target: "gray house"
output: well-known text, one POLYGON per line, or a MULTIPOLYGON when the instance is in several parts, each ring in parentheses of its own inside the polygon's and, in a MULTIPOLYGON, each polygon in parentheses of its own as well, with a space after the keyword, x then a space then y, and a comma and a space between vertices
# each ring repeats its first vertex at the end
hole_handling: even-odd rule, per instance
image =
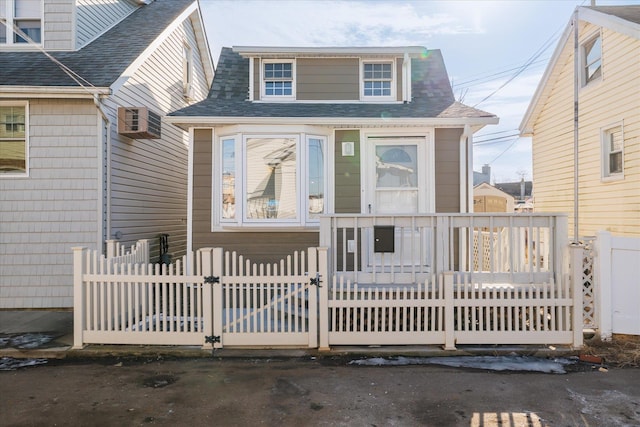
POLYGON ((124 243, 132 243, 139 239, 152 239, 152 257, 158 256, 158 235, 169 234, 169 252, 183 254, 187 245, 187 174, 188 136, 186 132, 164 121, 165 114, 205 99, 213 77, 213 69, 198 3, 194 0, 161 0, 153 1, 49 0, 37 1, 10 0, 0 2, 0 113, 0 308, 72 307, 72 245, 102 250, 107 239, 117 239, 124 243))
POLYGON ((472 136, 482 127, 499 122, 495 115, 466 106, 455 101, 440 51, 416 47, 237 47, 222 49, 211 93, 206 100, 170 114, 166 121, 190 131, 191 173, 189 224, 189 249, 217 246, 243 254, 256 262, 274 262, 296 250, 319 245, 320 216, 329 214, 390 215, 468 212, 472 205, 472 136))

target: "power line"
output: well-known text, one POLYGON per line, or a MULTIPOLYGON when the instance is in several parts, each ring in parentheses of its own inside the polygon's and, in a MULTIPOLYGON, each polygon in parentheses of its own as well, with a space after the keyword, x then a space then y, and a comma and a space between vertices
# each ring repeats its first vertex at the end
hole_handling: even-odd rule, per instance
POLYGON ((516 138, 510 145, 497 156, 494 159, 487 163, 487 164, 491 165, 493 163, 508 151, 519 141, 519 138, 516 138))

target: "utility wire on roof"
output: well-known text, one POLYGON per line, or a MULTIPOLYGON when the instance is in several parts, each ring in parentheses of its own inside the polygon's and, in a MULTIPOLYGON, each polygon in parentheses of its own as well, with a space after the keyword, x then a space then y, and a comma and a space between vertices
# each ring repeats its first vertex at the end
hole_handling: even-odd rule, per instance
POLYGON ((63 72, 68 75, 71 79, 88 92, 91 93, 85 84, 93 88, 96 88, 93 84, 71 69, 49 53, 39 44, 33 41, 29 36, 13 23, 12 23, 11 27, 12 31, 22 38, 27 41, 28 44, 35 47, 48 58, 53 62, 60 67, 63 72))

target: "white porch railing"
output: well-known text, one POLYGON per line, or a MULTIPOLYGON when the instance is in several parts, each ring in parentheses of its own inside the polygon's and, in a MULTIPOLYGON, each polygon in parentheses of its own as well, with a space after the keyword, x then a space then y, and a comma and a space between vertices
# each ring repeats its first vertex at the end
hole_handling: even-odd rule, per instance
POLYGON ((320 245, 330 248, 330 269, 338 276, 356 283, 375 284, 410 284, 421 283, 433 276, 446 271, 462 271, 471 273, 471 280, 484 283, 542 283, 560 280, 568 242, 567 235, 567 221, 565 215, 519 214, 445 214, 381 216, 340 214, 322 217, 321 222, 320 245))

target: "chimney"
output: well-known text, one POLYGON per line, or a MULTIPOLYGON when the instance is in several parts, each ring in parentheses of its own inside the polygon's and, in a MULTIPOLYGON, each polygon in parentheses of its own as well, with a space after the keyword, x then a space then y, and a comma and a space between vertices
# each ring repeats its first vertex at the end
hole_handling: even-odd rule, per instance
POLYGON ((486 164, 482 166, 482 174, 485 175, 490 176, 491 172, 491 168, 490 165, 486 164))

